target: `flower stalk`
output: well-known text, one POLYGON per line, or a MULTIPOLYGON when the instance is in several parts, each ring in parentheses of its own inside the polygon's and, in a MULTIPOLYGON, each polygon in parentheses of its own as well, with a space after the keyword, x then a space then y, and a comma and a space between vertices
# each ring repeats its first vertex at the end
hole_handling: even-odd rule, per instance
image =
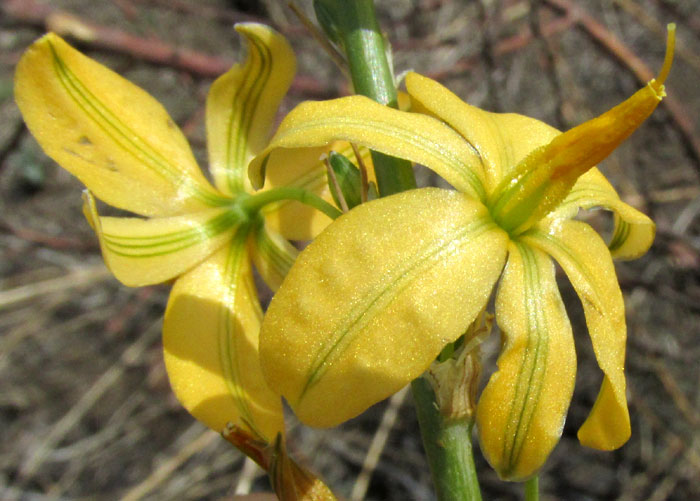
POLYGON ((473 457, 471 434, 474 422, 472 418, 452 420, 444 417, 435 405, 435 394, 427 378, 421 377, 410 383, 414 398, 424 446, 428 459, 438 499, 442 501, 481 501, 481 495, 473 457))
MULTIPOLYGON (((366 96, 380 103, 394 108, 398 108, 397 93, 392 71, 387 58, 385 44, 376 17, 373 0, 360 0, 349 2, 342 0, 315 0, 314 5, 319 21, 330 38, 340 46, 346 56, 354 89, 357 94, 366 96)), ((380 195, 386 196, 417 187, 410 162, 372 151, 372 157, 380 195)))

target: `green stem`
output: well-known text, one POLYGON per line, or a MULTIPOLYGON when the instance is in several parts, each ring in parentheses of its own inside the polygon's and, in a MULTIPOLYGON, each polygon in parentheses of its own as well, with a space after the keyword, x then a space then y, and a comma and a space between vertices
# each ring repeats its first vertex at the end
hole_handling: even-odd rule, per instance
POLYGON ((539 501, 539 476, 535 475, 525 482, 525 501, 539 501))
POLYGON ((260 192, 240 200, 239 205, 243 210, 250 214, 260 211, 265 206, 274 203, 286 200, 294 200, 306 205, 310 206, 322 212, 332 219, 335 219, 340 216, 342 212, 318 196, 304 189, 297 187, 277 187, 269 190, 260 192))
POLYGON ((434 392, 429 382, 425 378, 421 377, 411 383, 414 398, 423 441, 435 486, 438 501, 481 501, 481 495, 472 452, 471 432, 473 427, 473 421, 465 419, 459 420, 446 420, 437 409, 434 392))
MULTIPOLYGON (((355 91, 383 104, 397 108, 397 94, 392 72, 390 68, 372 0, 313 0, 317 18, 331 40, 340 45, 345 51, 355 91)), ((429 383, 422 377, 411 383, 423 440, 434 481, 439 501, 481 501, 481 496, 472 453, 471 431, 474 422, 465 420, 446 421, 438 411, 434 393, 429 383)), ((417 187, 410 162, 371 152, 380 196, 385 196, 417 187)))
MULTIPOLYGON (((382 104, 397 108, 397 93, 392 73, 386 55, 383 38, 376 17, 373 0, 316 0, 314 4, 318 18, 326 31, 345 51, 355 92, 368 97, 382 104)), ((416 184, 410 162, 372 151, 372 157, 380 196, 386 196, 402 191, 415 188, 416 184)))

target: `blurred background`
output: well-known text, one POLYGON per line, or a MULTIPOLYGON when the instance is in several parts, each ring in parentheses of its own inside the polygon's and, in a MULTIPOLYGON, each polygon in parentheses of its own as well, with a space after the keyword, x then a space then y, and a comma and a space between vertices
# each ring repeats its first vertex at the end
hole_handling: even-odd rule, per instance
MULTIPOLYGON (((145 499, 231 499, 234 494, 268 489, 266 478, 216 433, 207 430, 181 409, 170 392, 162 361, 160 330, 168 286, 127 289, 104 269, 95 237, 81 213, 80 183, 45 157, 24 126, 12 96, 13 68, 28 45, 50 28, 64 34, 72 44, 147 90, 163 103, 188 137, 205 166, 204 101, 212 79, 242 57, 240 41, 231 26, 238 21, 269 22, 289 38, 299 57, 299 73, 283 106, 285 111, 304 99, 326 99, 351 92, 344 78, 282 0, 0 0, 0 500, 145 499)), ((494 111, 519 112, 565 129, 605 111, 636 91, 662 65, 666 22, 678 23, 677 57, 666 88, 669 96, 641 129, 600 166, 625 201, 651 215, 659 227, 655 245, 644 258, 616 266, 626 302, 629 335, 627 373, 633 432, 630 442, 618 451, 605 453, 582 448, 574 435, 592 405, 602 377, 593 357, 578 299, 563 275, 560 284, 575 331, 579 361, 576 390, 562 438, 543 471, 540 484, 543 500, 687 500, 700 498, 700 362, 700 5, 694 0, 377 0, 378 16, 393 47, 396 74, 412 69, 441 81, 471 104, 494 111)), ((330 430, 309 430, 290 417, 290 449, 347 500, 434 500, 410 394, 379 404, 351 422, 330 430)), ((499 482, 477 451, 477 459, 485 500, 518 499, 520 486, 499 482)), ((492 367, 499 336, 495 332, 484 349, 486 364, 492 367)), ((607 216, 593 212, 581 216, 604 230, 610 226, 607 216)), ((421 184, 440 182, 419 170, 421 184)), ((310 0, 297 3, 312 18, 310 0)))

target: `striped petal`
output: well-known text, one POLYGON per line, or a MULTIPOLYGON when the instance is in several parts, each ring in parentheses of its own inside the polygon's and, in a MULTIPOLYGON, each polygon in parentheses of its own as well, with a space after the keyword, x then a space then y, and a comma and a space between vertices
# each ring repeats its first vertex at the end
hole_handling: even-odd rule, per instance
POLYGON ((549 143, 534 150, 502 179, 498 187, 490 194, 488 203, 494 218, 500 226, 513 234, 522 233, 547 215, 564 201, 579 178, 610 154, 639 127, 654 111, 665 95, 663 80, 670 64, 670 56, 667 52, 667 59, 659 81, 653 80, 626 100, 604 113, 554 137, 549 143))
POLYGON ((27 125, 46 153, 64 168, 80 179, 98 198, 113 206, 146 216, 172 216, 198 210, 221 202, 220 197, 208 183, 199 169, 186 140, 163 107, 145 92, 105 67, 79 53, 54 34, 48 34, 33 44, 19 62, 15 76, 15 97, 27 125))
POLYGON ((597 399, 591 412, 579 431, 578 436, 583 445, 603 450, 612 450, 624 444, 630 437, 630 423, 626 397, 626 383, 624 371, 626 328, 623 298, 618 283, 610 254, 604 242, 590 226, 579 221, 559 220, 546 225, 542 223, 523 236, 523 241, 549 254, 556 259, 566 273, 581 299, 591 340, 598 363, 604 374, 604 379, 597 399))
POLYGON ((230 195, 244 191, 247 174, 246 170, 249 160, 266 145, 272 133, 272 129, 279 104, 287 92, 295 73, 295 59, 293 51, 284 37, 269 27, 254 23, 237 24, 235 28, 247 41, 247 58, 243 64, 236 65, 213 83, 207 99, 206 120, 210 166, 217 189, 230 195))
POLYGON ((397 391, 425 370, 446 344, 458 338, 485 305, 505 259, 507 235, 493 224, 484 206, 463 194, 434 187, 405 192, 361 205, 336 220, 301 253, 269 307, 261 330, 261 357, 264 374, 270 386, 285 397, 302 421, 313 426, 333 426, 355 416, 371 405, 397 391))
MULTIPOLYGON (((338 141, 327 146, 299 149, 281 149, 273 151, 267 163, 265 184, 262 191, 283 186, 299 187, 316 194, 331 204, 336 205, 328 186, 325 162, 319 159, 331 150, 341 153, 357 165, 357 160, 349 143, 338 141)), ((330 218, 321 212, 307 205, 291 200, 287 200, 269 206, 264 209, 267 225, 270 230, 278 233, 291 240, 305 241, 313 239, 331 222, 330 218)), ((369 180, 375 180, 371 157, 368 148, 360 147, 360 154, 368 172, 369 180)))
POLYGON ((207 258, 231 238, 238 223, 238 215, 225 209, 204 209, 188 215, 148 219, 99 216, 94 199, 86 190, 83 211, 98 236, 105 263, 119 281, 129 286, 140 286, 164 282, 178 276, 207 258))
POLYGON ((556 282, 553 263, 545 253, 521 243, 511 242, 509 246, 509 256, 496 299, 496 317, 503 336, 503 346, 498 361, 498 370, 491 377, 479 400, 477 410, 477 423, 482 451, 492 466, 502 478, 509 480, 523 480, 536 473, 560 438, 573 391, 576 368, 576 358, 571 328, 556 282))
POLYGON ((225 246, 204 262, 178 279, 170 295, 164 321, 163 338, 166 368, 173 391, 182 404, 191 414, 214 430, 221 433, 229 422, 249 431, 256 437, 272 444, 278 432, 283 434, 283 420, 281 400, 266 386, 261 373, 258 355, 258 334, 262 315, 246 250, 245 232, 239 232, 230 245, 225 246))
POLYGON ((628 259, 634 259, 646 253, 653 242, 655 235, 655 223, 645 215, 622 201, 615 190, 597 168, 593 168, 578 179, 571 192, 558 208, 547 217, 554 219, 564 217, 569 218, 575 216, 580 208, 586 209, 601 208, 614 212, 614 231, 608 246, 613 258, 628 259))
POLYGON ((406 77, 406 86, 412 101, 414 111, 428 113, 445 122, 462 135, 479 154, 486 178, 487 191, 492 191, 504 175, 512 169, 533 150, 548 143, 561 132, 536 119, 512 113, 506 114, 492 113, 467 104, 446 88, 432 79, 411 72, 406 77))
POLYGON ((254 187, 262 186, 265 176, 265 164, 271 152, 278 148, 306 148, 326 145, 336 140, 345 140, 390 155, 406 159, 429 167, 460 191, 467 193, 479 199, 486 199, 483 183, 483 172, 478 154, 457 132, 437 119, 422 114, 404 112, 381 105, 363 96, 351 96, 338 99, 320 102, 304 102, 291 111, 283 121, 268 147, 252 161, 249 167, 249 175, 254 187))
POLYGON ((264 225, 260 225, 253 233, 251 254, 258 272, 271 290, 276 291, 280 286, 299 253, 300 252, 278 233, 269 231, 264 225))

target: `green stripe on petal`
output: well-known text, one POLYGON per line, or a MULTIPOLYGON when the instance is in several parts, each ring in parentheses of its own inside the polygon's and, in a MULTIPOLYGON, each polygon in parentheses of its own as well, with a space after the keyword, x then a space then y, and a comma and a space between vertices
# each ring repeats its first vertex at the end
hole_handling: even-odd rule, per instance
POLYGON ((274 291, 278 289, 298 255, 299 251, 280 235, 267 230, 263 224, 253 233, 253 242, 251 253, 257 270, 268 286, 274 291))
POLYGON ((603 450, 617 449, 628 440, 630 435, 630 423, 626 397, 626 382, 624 372, 626 328, 623 298, 617 280, 609 250, 597 233, 588 225, 579 221, 558 220, 541 223, 523 236, 521 240, 551 255, 563 268, 581 299, 592 344, 599 365, 604 374, 604 380, 596 402, 586 421, 579 430, 579 439, 583 445, 603 450))
POLYGON ((593 168, 578 179, 571 192, 557 209, 547 217, 553 219, 563 217, 574 217, 580 208, 586 209, 601 208, 614 212, 614 231, 608 246, 613 257, 621 259, 634 259, 644 254, 652 244, 655 236, 655 223, 645 215, 622 201, 612 186, 597 168, 593 168))
POLYGON ((26 123, 46 153, 63 167, 77 177, 99 198, 111 205, 146 216, 167 216, 180 214, 223 203, 222 199, 207 182, 198 167, 185 138, 160 104, 142 90, 105 67, 79 53, 54 34, 48 34, 31 46, 18 65, 15 77, 15 96, 26 123))
POLYGON ((478 402, 477 421, 482 450, 490 463, 502 478, 509 480, 523 480, 536 473, 560 438, 574 385, 576 361, 571 327, 556 283, 553 262, 545 253, 521 243, 510 242, 509 256, 496 299, 496 315, 503 337, 503 347, 498 360, 498 371, 492 375, 478 402))
POLYGON ((222 432, 228 422, 248 430, 255 436, 271 444, 278 433, 284 433, 281 399, 266 386, 261 373, 258 355, 258 334, 262 315, 245 246, 247 229, 242 228, 230 243, 208 259, 178 279, 172 290, 165 315, 163 338, 166 367, 173 391, 184 407, 195 417, 217 432, 222 432))
POLYGON ((84 201, 84 213, 91 225, 98 235, 105 263, 118 280, 129 286, 139 286, 163 282, 172 279, 207 258, 230 239, 240 222, 240 215, 226 209, 211 208, 187 215, 147 219, 111 217, 101 217, 97 212, 94 199, 89 192, 85 192, 84 201))
POLYGON ((225 193, 234 194, 244 190, 248 163, 253 156, 265 147, 270 136, 279 104, 285 95, 292 81, 295 71, 295 58, 291 48, 283 36, 267 26, 253 23, 236 24, 236 30, 246 38, 248 50, 245 63, 234 67, 214 82, 208 95, 206 118, 210 166, 217 187, 225 193))
POLYGON ((502 267, 505 256, 507 236, 492 222, 485 207, 471 198, 453 191, 426 188, 406 192, 363 204, 337 219, 301 253, 270 305, 261 331, 261 358, 264 373, 270 385, 286 397, 302 421, 315 426, 333 426, 358 414, 371 405, 395 392, 424 371, 447 343, 457 339, 484 306, 502 267))
MULTIPOLYGON (((457 189, 481 200, 485 199, 482 170, 478 154, 458 133, 437 119, 425 115, 395 110, 379 104, 363 96, 351 96, 338 99, 320 102, 305 102, 296 107, 283 121, 268 147, 249 165, 249 175, 254 187, 262 186, 265 176, 265 160, 279 148, 303 148, 323 146, 337 140, 345 140, 385 154, 407 159, 432 169, 457 189)), ((284 155, 284 150, 276 153, 284 155)))

